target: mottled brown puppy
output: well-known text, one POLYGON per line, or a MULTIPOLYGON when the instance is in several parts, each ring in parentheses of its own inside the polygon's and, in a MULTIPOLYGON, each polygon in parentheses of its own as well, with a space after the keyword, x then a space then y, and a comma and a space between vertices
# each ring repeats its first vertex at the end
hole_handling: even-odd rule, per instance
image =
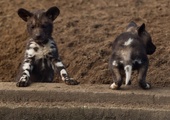
POLYGON ((131 84, 131 81, 130 81, 132 70, 138 70, 139 73, 138 78, 139 84, 141 88, 145 89, 149 89, 151 88, 150 84, 145 81, 148 68, 149 61, 147 55, 150 55, 154 53, 156 49, 155 45, 152 42, 151 36, 150 35, 145 29, 145 24, 143 24, 139 27, 137 26, 135 22, 130 22, 127 28, 126 32, 123 33, 118 36, 115 40, 112 45, 112 54, 110 59, 110 63, 109 63, 111 71, 113 75, 113 83, 110 87, 113 89, 118 89, 121 87, 123 80, 124 73, 126 78, 125 83, 126 85, 131 84))
POLYGON ((72 85, 76 85, 79 83, 76 81, 71 79, 66 71, 64 66, 59 56, 57 46, 52 37, 53 25, 53 21, 56 19, 60 12, 58 8, 56 7, 52 7, 47 10, 48 11, 41 10, 37 10, 33 12, 31 12, 22 8, 21 7, 18 11, 18 15, 26 22, 27 22, 27 28, 29 35, 29 37, 24 60, 19 74, 17 80, 18 78, 17 86, 20 87, 25 87, 29 85, 32 82, 38 81, 39 82, 49 82, 53 81, 54 75, 55 72, 59 72, 63 81, 67 84, 72 85))

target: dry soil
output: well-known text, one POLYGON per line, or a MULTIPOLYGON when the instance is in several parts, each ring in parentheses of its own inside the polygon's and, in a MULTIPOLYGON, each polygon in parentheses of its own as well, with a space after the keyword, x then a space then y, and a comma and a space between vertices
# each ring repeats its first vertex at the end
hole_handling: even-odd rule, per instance
MULTIPOLYGON (((146 28, 152 36, 153 41, 157 47, 156 52, 151 56, 149 56, 150 64, 147 76, 147 81, 151 83, 154 86, 164 87, 165 86, 170 86, 170 15, 170 0, 28 0, 1 0, 0 3, 0 81, 14 81, 21 63, 23 59, 27 36, 26 26, 25 22, 18 17, 17 12, 20 7, 30 10, 39 8, 42 9, 47 9, 52 6, 56 6, 60 9, 61 13, 54 23, 54 27, 53 36, 58 46, 60 55, 71 77, 77 80, 82 84, 86 83, 91 84, 109 84, 113 81, 108 69, 108 61, 111 54, 111 50, 110 45, 117 35, 124 31, 126 26, 131 20, 135 21, 139 25, 145 22, 146 28)), ((136 73, 135 73, 131 84, 137 86, 136 73)), ((56 77, 54 81, 57 82, 61 82, 60 78, 56 77)))

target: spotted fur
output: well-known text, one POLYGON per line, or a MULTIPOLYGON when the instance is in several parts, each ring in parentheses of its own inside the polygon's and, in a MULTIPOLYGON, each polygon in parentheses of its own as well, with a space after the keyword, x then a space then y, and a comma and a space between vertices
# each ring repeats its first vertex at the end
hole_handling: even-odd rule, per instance
POLYGON ((60 58, 58 52, 57 46, 52 37, 51 36, 53 28, 53 21, 56 19, 60 12, 58 8, 56 7, 51 7, 46 11, 42 10, 38 10, 31 12, 28 11, 22 8, 18 9, 18 14, 23 20, 27 22, 27 28, 30 38, 28 39, 28 43, 26 48, 24 60, 22 64, 20 72, 17 79, 18 79, 17 86, 20 87, 24 87, 28 86, 32 82, 52 82, 54 78, 54 73, 59 72, 62 79, 67 84, 72 85, 76 85, 79 83, 78 82, 70 78, 67 72, 66 71, 65 67, 60 58))

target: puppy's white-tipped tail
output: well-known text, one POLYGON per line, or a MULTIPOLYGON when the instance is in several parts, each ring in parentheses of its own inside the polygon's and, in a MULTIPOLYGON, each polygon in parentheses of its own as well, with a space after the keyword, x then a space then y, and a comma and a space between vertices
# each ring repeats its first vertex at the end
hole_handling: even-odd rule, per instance
POLYGON ((132 66, 130 65, 126 65, 124 68, 126 76, 125 83, 125 85, 128 85, 129 82, 131 77, 132 71, 132 66))

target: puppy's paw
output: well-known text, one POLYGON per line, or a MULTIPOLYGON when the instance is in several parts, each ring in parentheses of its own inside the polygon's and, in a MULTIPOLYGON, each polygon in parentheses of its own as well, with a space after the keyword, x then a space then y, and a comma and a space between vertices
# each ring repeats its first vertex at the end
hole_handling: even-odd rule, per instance
POLYGON ((26 78, 21 77, 21 79, 17 82, 16 86, 19 87, 25 87, 29 86, 30 83, 29 82, 26 78))
POLYGON ((150 83, 146 83, 144 84, 140 84, 140 87, 145 90, 150 89, 151 89, 151 84, 150 83))
POLYGON ((68 85, 78 85, 80 83, 78 81, 71 79, 73 78, 69 78, 65 80, 65 83, 68 85))
POLYGON ((151 84, 150 83, 146 83, 146 87, 143 89, 151 89, 151 84))
POLYGON ((119 88, 118 84, 117 86, 116 83, 112 83, 114 84, 111 84, 110 89, 114 90, 118 90, 119 88))

